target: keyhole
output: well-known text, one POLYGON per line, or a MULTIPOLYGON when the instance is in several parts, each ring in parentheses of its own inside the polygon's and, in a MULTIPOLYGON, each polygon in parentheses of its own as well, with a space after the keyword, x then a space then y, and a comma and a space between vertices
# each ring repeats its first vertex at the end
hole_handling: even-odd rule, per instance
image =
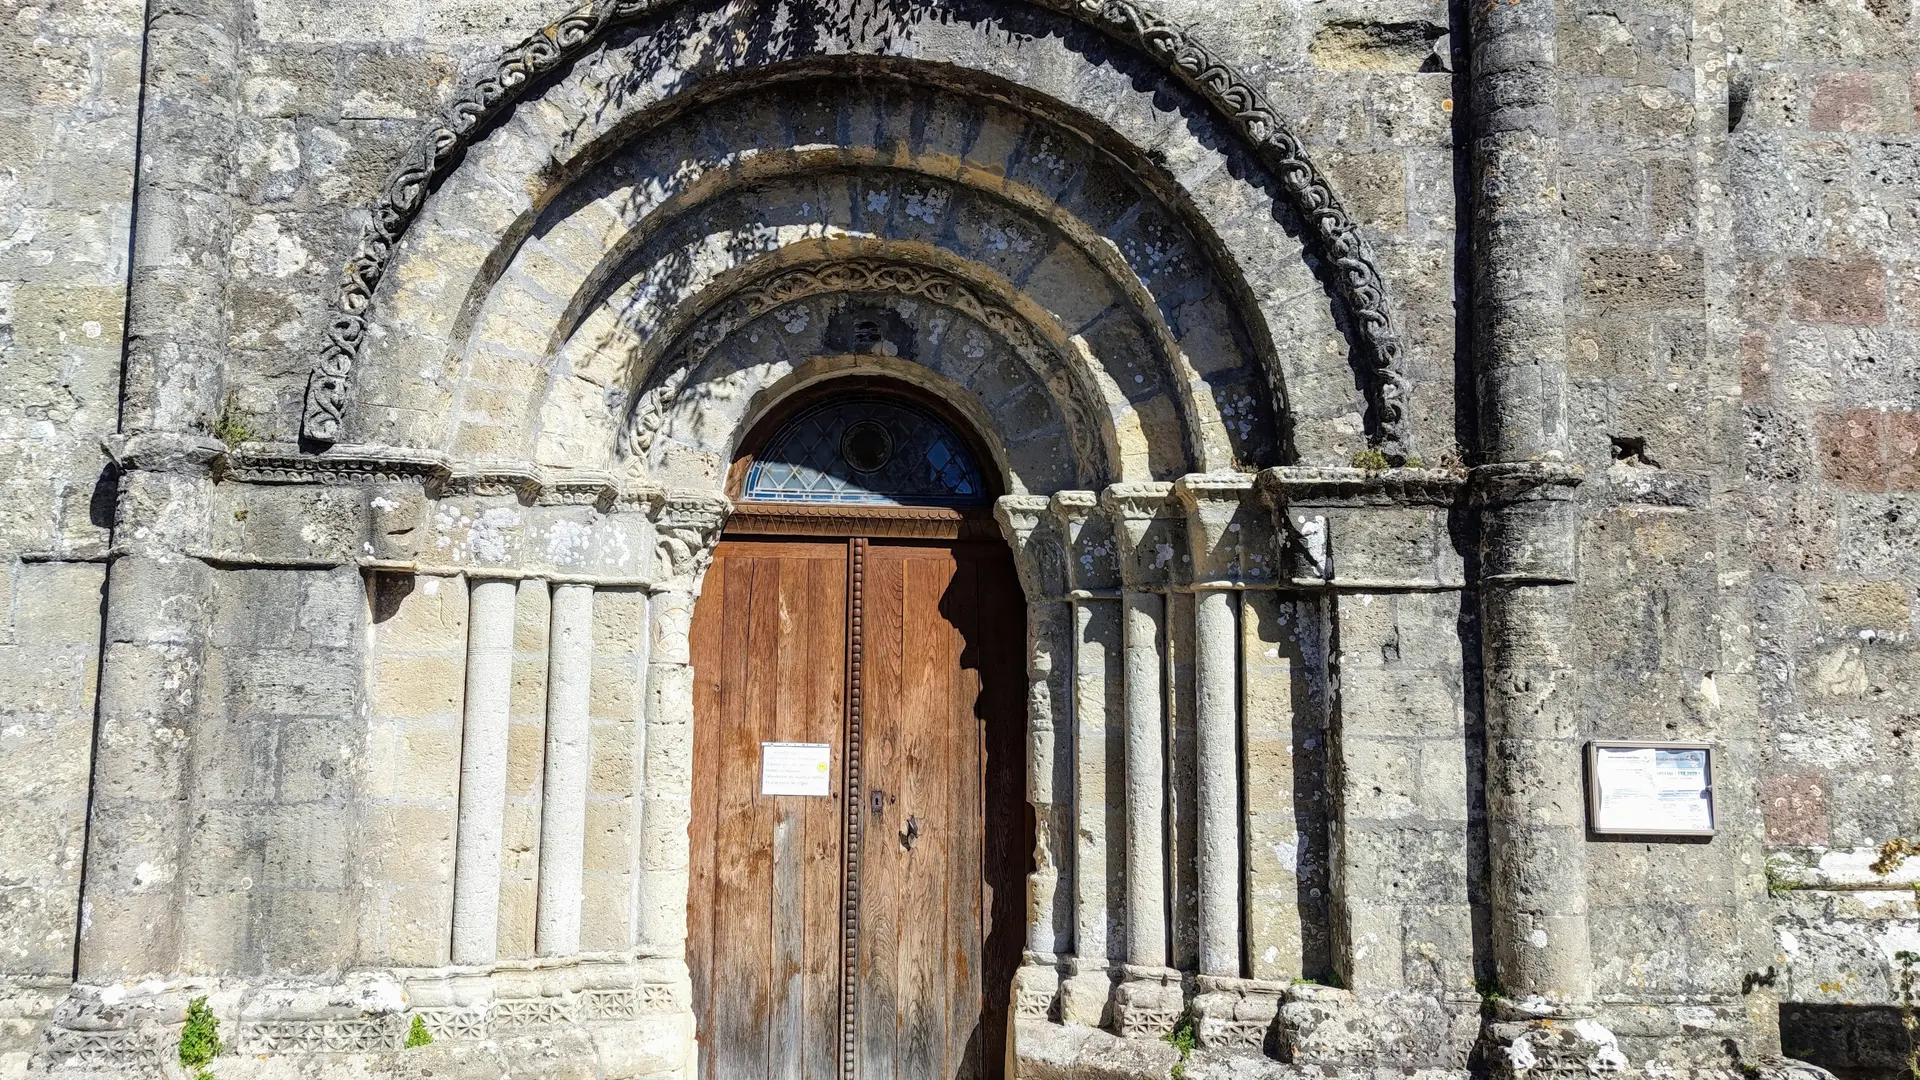
POLYGON ((875 789, 871 796, 871 813, 876 819, 883 816, 885 797, 883 790, 875 789))

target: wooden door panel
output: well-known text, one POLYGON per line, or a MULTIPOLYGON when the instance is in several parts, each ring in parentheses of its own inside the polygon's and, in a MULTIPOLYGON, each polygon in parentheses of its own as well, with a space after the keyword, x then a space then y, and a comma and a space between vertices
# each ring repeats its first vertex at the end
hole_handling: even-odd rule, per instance
POLYGON ((865 713, 868 787, 885 793, 880 814, 870 812, 861 868, 861 1074, 891 1080, 971 1080, 1001 1073, 1007 989, 987 990, 989 976, 1009 980, 1018 961, 1019 935, 992 935, 990 903, 1024 893, 1016 838, 987 847, 984 806, 999 801, 1021 805, 1024 703, 1024 613, 1001 596, 1013 588, 1010 563, 992 547, 969 545, 913 546, 876 544, 868 548, 865 653, 870 695, 865 713), (988 937, 1013 956, 983 957, 988 937), (983 622, 982 611, 996 612, 997 623, 983 622))
POLYGON ((862 786, 857 795, 864 840, 857 867, 847 867, 843 835, 849 585, 847 545, 728 539, 716 552, 693 623, 696 725, 689 947, 704 1080, 824 1080, 841 1075, 842 884, 849 869, 858 875, 856 993, 852 1029, 859 1080, 974 1080, 1002 1075, 1009 990, 1024 935, 1024 877, 1032 840, 1024 815, 1024 608, 1005 549, 993 544, 866 544, 858 632, 862 659, 862 786), (758 796, 762 741, 824 742, 834 745, 834 799, 758 796))
POLYGON ((707 576, 693 626, 696 684, 694 807, 690 833, 695 840, 689 891, 689 950, 695 982, 702 1074, 711 1080, 770 1077, 782 1080, 830 1080, 838 1076, 839 908, 843 868, 838 775, 831 798, 759 795, 762 741, 831 743, 836 770, 843 761, 847 556, 843 544, 722 543, 707 576))

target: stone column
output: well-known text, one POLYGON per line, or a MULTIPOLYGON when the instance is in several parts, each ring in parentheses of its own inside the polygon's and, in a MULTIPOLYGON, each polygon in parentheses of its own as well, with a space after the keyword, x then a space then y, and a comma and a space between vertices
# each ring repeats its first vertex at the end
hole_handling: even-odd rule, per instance
POLYGON ((1126 962, 1115 998, 1115 1027, 1122 1036, 1165 1034, 1185 1010, 1180 973, 1170 967, 1166 905, 1165 764, 1167 700, 1165 678, 1166 594, 1185 542, 1171 503, 1172 486, 1164 482, 1110 486, 1101 496, 1102 507, 1110 519, 1118 549, 1123 598, 1126 860, 1126 962))
POLYGON ((106 585, 106 609, 81 922, 79 928, 77 981, 96 985, 172 973, 177 967, 182 856, 187 834, 188 754, 197 725, 199 687, 209 627, 209 567, 188 553, 205 548, 213 483, 208 471, 219 444, 187 436, 154 434, 111 439, 109 448, 122 471, 111 564, 106 585))
POLYGON ((471 586, 452 923, 451 961, 459 966, 492 964, 497 954, 506 786, 516 583, 509 580, 477 580, 471 586))
POLYGON ((1124 958, 1117 907, 1125 888, 1121 851, 1114 850, 1124 833, 1124 735, 1121 640, 1122 626, 1117 553, 1110 522, 1098 509, 1097 495, 1086 491, 1055 493, 1050 507, 1064 542, 1073 630, 1073 677, 1074 955, 1061 997, 1061 1014, 1064 1021, 1098 1027, 1106 1022, 1118 962, 1124 958))
POLYGON ((230 195, 239 113, 240 46, 249 14, 234 0, 186 0, 149 7, 131 255, 122 420, 122 431, 210 431, 223 403, 223 369, 229 333, 228 267, 232 264, 233 201, 230 195))
POLYGON ((1571 651, 1577 535, 1576 474, 1560 465, 1483 466, 1472 475, 1474 499, 1481 509, 1480 536, 1481 640, 1487 746, 1486 787, 1493 953, 1508 1012, 1549 1018, 1585 1015, 1590 1010, 1592 965, 1588 924, 1582 748, 1571 651))
POLYGON ((1238 977, 1241 973, 1241 850, 1237 778, 1238 674, 1237 589, 1240 585, 1242 504, 1251 491, 1251 478, 1197 474, 1182 478, 1174 487, 1186 511, 1195 611, 1195 677, 1197 693, 1196 774, 1199 840, 1199 964, 1203 975, 1238 977))
POLYGON ((660 584, 648 604, 651 633, 647 682, 640 876, 639 950, 645 958, 667 963, 670 981, 684 983, 690 850, 693 738, 693 674, 690 635, 693 607, 731 505, 724 497, 700 493, 670 493, 658 503, 654 515, 660 584))
POLYGON ((1482 459, 1497 463, 1474 471, 1475 499, 1480 508, 1480 599, 1486 733, 1491 935, 1498 974, 1510 1012, 1547 1017, 1582 1015, 1590 1005, 1592 964, 1587 921, 1581 770, 1568 660, 1577 515, 1571 496, 1578 474, 1568 469, 1565 306, 1567 253, 1560 208, 1556 12, 1552 4, 1487 4, 1472 8, 1469 103, 1472 115, 1473 346, 1480 407, 1477 419, 1482 459))
POLYGON ((537 953, 543 956, 569 956, 579 950, 585 849, 586 812, 591 755, 589 706, 593 648, 593 587, 581 584, 558 584, 553 590, 549 650, 545 769, 540 834, 536 934, 537 953))
POLYGON ((1054 1016, 1060 989, 1062 956, 1072 947, 1072 904, 1060 902, 1059 879, 1070 867, 1073 824, 1069 813, 1073 787, 1071 740, 1058 738, 1057 721, 1070 718, 1071 643, 1073 630, 1069 612, 1062 541, 1050 513, 1050 500, 1040 496, 1006 496, 996 502, 995 515, 1012 550, 1027 604, 1028 660, 1028 762, 1027 797, 1036 819, 1035 871, 1028 878, 1027 943, 1022 967, 1016 972, 1012 1004, 1017 1017, 1046 1019, 1054 1016))

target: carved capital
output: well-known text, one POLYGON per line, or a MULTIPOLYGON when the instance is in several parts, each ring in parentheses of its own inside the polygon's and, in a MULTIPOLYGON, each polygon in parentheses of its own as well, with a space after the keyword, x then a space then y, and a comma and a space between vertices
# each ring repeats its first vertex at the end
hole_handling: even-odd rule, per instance
POLYGON ((1187 552, 1179 501, 1174 498, 1172 484, 1165 482, 1110 485, 1101 495, 1101 505, 1112 524, 1119 549, 1121 578, 1128 587, 1139 589, 1162 589, 1179 581, 1178 569, 1184 565, 1182 558, 1187 552))
POLYGON ((1188 548, 1194 585, 1226 586, 1249 580, 1272 580, 1274 561, 1259 540, 1268 533, 1253 495, 1253 477, 1236 474, 1190 474, 1173 483, 1174 491, 1186 513, 1188 548))
POLYGON ((1111 592, 1119 587, 1120 571, 1117 546, 1110 521, 1100 510, 1098 495, 1090 491, 1057 492, 1052 498, 1050 509, 1065 545, 1067 584, 1077 592, 1111 592))
POLYGON ((666 492, 654 506, 653 515, 660 571, 666 588, 691 592, 696 589, 709 563, 732 505, 726 497, 704 492, 666 492))
POLYGON ((994 515, 1013 552, 1022 587, 1029 603, 1062 599, 1068 589, 1063 540, 1051 513, 1051 501, 1045 496, 1014 495, 1002 497, 995 502, 994 515))

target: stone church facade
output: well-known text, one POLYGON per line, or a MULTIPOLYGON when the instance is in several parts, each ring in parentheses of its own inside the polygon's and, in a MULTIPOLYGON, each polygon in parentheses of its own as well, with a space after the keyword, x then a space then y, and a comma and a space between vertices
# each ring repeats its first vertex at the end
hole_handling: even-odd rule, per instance
POLYGON ((1849 1077, 1894 1076, 1908 1056, 1900 1009, 1920 966, 1920 674, 1920 50, 1903 0, 1441 4, 1410 0, 591 0, 54 2, 9 7, 0 213, 0 556, 0 1076, 182 1076, 182 1017, 202 997, 220 1023, 217 1076, 705 1078, 832 1076, 1727 1075, 1809 1060, 1849 1077), (980 731, 947 746, 952 814, 906 807, 947 761, 874 741, 916 712, 913 631, 881 632, 913 599, 885 568, 933 552, 956 583, 1005 572, 1008 605, 952 584, 915 626, 980 731), (1708 747, 1711 831, 1602 829, 1595 742, 1708 747), (936 457, 940 497, 816 486, 785 503, 753 486, 807 422, 838 406, 869 411, 807 444, 826 479, 870 476, 910 445, 936 457), (828 799, 755 789, 786 729, 751 702, 817 669, 828 799), (804 537, 817 591, 734 625, 737 568, 804 537), (933 970, 959 1007, 936 1038, 906 1004, 933 970), (906 958, 944 905, 959 913, 912 971, 906 958), (952 852, 938 897, 915 850, 952 852))

